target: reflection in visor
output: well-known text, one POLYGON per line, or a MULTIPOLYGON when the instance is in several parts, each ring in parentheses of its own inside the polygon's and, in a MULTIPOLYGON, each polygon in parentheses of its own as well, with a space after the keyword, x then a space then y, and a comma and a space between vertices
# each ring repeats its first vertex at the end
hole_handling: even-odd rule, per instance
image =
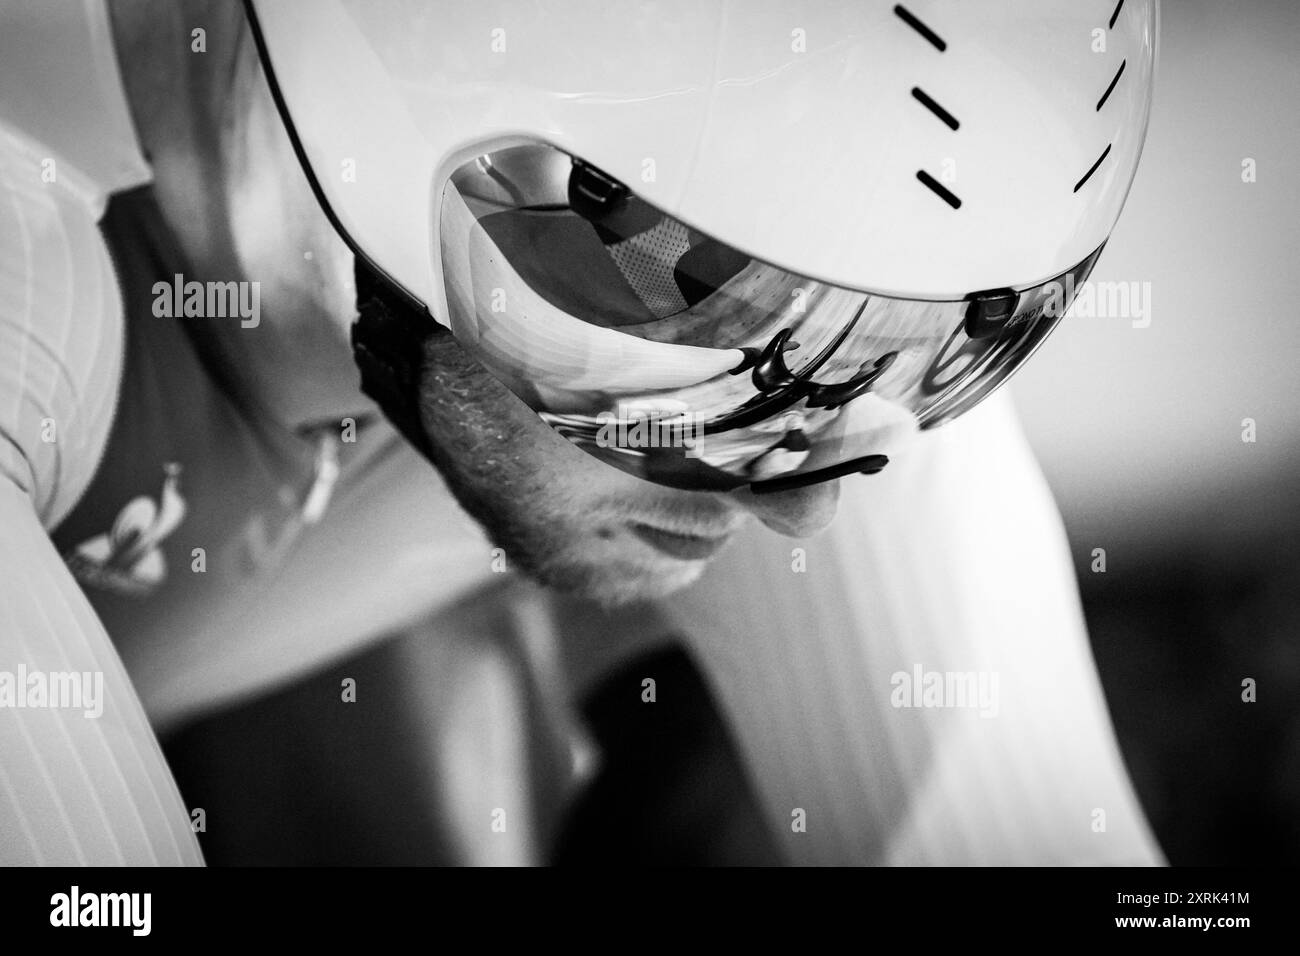
POLYGON ((847 464, 894 450, 900 436, 954 419, 986 397, 1034 351, 1063 315, 1075 288, 1086 279, 1101 250, 1056 280, 1023 290, 998 290, 963 301, 900 299, 847 289, 792 274, 730 248, 659 211, 604 174, 548 145, 523 145, 486 153, 460 166, 444 190, 439 230, 450 329, 488 368, 560 433, 602 460, 642 477, 675 487, 721 490, 756 481, 793 486, 844 472, 847 464))

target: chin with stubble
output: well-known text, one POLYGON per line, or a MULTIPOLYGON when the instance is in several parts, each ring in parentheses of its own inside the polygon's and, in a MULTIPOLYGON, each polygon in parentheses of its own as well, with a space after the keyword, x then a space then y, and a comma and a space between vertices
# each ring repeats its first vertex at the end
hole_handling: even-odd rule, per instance
POLYGON ((659 486, 622 472, 593 458, 559 435, 460 346, 443 330, 427 341, 421 387, 421 419, 434 447, 435 463, 456 499, 505 553, 507 562, 544 585, 591 599, 607 607, 666 595, 693 582, 749 516, 744 507, 725 493, 683 491, 659 486))

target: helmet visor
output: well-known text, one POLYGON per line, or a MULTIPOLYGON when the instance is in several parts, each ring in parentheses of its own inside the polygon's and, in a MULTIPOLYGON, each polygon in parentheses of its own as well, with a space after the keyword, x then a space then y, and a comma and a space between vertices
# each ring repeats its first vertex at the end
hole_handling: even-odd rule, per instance
POLYGON ((649 204, 600 170, 549 145, 529 143, 489 150, 459 165, 443 188, 438 226, 447 322, 460 343, 558 432, 591 454, 639 477, 680 488, 719 491, 750 483, 756 491, 784 489, 872 467, 904 433, 947 422, 977 404, 1024 362, 1061 318, 1101 250, 1056 278, 1027 288, 990 290, 955 302, 900 298, 833 285, 774 266, 715 240, 649 204))

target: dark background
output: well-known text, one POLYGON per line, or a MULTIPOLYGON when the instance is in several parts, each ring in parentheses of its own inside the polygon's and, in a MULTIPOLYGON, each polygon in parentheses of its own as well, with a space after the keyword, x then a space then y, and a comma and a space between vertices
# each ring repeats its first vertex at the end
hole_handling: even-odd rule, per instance
POLYGON ((1150 551, 1128 555, 1136 564, 1094 575, 1084 567, 1080 574, 1094 651, 1121 746, 1143 805, 1171 864, 1300 864, 1300 602, 1300 549, 1292 520, 1298 488, 1259 498, 1255 505, 1282 518, 1274 531, 1225 547, 1213 515, 1206 515, 1205 527, 1169 538, 1150 551), (1241 681, 1248 676, 1256 680, 1257 704, 1243 703, 1241 681))

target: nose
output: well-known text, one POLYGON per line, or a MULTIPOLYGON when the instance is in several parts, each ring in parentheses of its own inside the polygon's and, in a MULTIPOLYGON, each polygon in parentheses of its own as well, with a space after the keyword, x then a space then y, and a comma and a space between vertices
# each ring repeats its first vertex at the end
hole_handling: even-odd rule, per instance
POLYGON ((769 528, 781 534, 792 537, 807 537, 825 528, 835 516, 840 490, 838 479, 796 489, 769 494, 755 495, 747 486, 728 492, 730 499, 756 516, 769 528))

